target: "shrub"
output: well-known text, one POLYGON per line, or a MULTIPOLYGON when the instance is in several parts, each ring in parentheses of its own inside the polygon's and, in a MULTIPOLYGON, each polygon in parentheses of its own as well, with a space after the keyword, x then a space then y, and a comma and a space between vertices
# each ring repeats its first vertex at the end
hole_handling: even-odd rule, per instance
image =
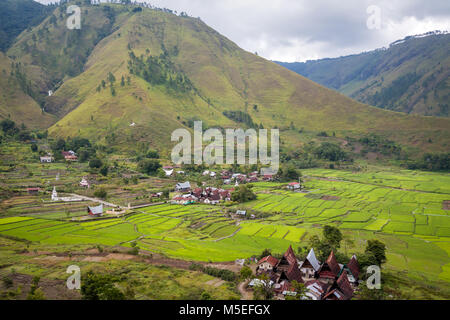
POLYGON ((98 198, 105 199, 107 197, 107 193, 105 189, 101 188, 99 189, 94 192, 94 196, 98 198))

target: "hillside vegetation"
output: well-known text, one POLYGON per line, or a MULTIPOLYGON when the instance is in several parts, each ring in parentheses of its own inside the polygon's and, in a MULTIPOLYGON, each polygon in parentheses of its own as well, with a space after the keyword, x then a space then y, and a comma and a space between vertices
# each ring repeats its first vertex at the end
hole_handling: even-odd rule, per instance
POLYGON ((318 83, 338 91, 361 102, 390 110, 432 116, 449 117, 450 85, 450 55, 450 34, 432 33, 426 36, 416 37, 409 37, 395 42, 388 48, 332 59, 325 59, 300 63, 278 63, 318 83))
POLYGON ((31 128, 36 128, 43 129, 47 128, 55 121, 54 116, 44 112, 36 102, 29 94, 30 93, 29 81, 24 73, 21 65, 15 63, 0 51, 0 70, 1 74, 0 79, 0 120, 9 118, 19 124, 23 124, 31 128))
POLYGON ((54 8, 53 6, 46 6, 32 0, 1 0, 0 3, 1 7, 0 14, 0 51, 5 51, 13 42, 16 37, 24 30, 40 23, 54 8))
POLYGON ((262 126, 266 128, 281 128, 284 146, 293 148, 301 145, 300 133, 306 130, 317 132, 331 129, 337 137, 356 136, 372 132, 409 146, 418 153, 444 151, 448 149, 450 127, 448 119, 427 118, 407 115, 366 106, 300 76, 276 64, 243 50, 198 19, 146 8, 137 11, 135 6, 105 4, 98 6, 83 6, 82 30, 67 30, 64 4, 32 31, 22 33, 7 54, 24 65, 34 90, 42 93, 51 88, 56 92, 50 98, 43 94, 36 100, 42 100, 46 109, 61 119, 49 129, 50 135, 58 137, 79 136, 129 149, 133 148, 139 143, 148 143, 164 151, 170 148, 170 133, 177 128, 191 126, 193 120, 203 120, 205 127, 219 127, 262 126))

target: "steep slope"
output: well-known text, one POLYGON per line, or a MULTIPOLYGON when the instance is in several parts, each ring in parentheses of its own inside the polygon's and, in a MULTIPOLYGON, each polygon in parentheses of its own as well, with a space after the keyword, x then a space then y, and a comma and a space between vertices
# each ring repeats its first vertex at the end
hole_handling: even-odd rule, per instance
MULTIPOLYGON (((201 20, 145 8, 139 12, 134 6, 102 5, 98 7, 88 6, 81 10, 90 12, 83 19, 87 25, 100 18, 93 10, 106 10, 114 16, 111 33, 104 36, 93 48, 79 74, 66 78, 55 94, 46 100, 46 108, 63 117, 48 130, 54 136, 82 136, 131 149, 141 142, 149 143, 162 149, 171 150, 170 134, 175 128, 190 127, 192 120, 199 119, 204 120, 204 126, 233 127, 261 124, 266 128, 281 128, 283 145, 294 147, 299 145, 299 128, 312 131, 333 130, 338 136, 359 135, 368 132, 376 132, 421 151, 436 151, 448 149, 450 128, 448 119, 441 119, 410 116, 366 106, 321 86, 278 65, 241 49, 235 44, 204 24, 201 20), (225 111, 242 111, 236 118, 225 111)), ((64 19, 58 19, 55 26, 61 34, 51 33, 38 44, 44 48, 54 41, 55 36, 65 39, 72 31, 63 27, 64 19)), ((30 58, 20 48, 20 42, 8 52, 14 52, 20 62, 30 58)), ((81 28, 79 36, 81 40, 86 38, 90 28, 81 28)), ((51 72, 51 64, 45 67, 35 66, 51 72)), ((71 61, 74 57, 69 55, 67 59, 71 61)), ((24 40, 30 34, 23 34, 24 40)))
POLYGON ((22 69, 19 65, 14 65, 12 60, 9 59, 4 53, 0 52, 0 70, 1 74, 0 79, 0 120, 2 119, 9 118, 19 124, 24 124, 30 128, 37 128, 44 129, 49 127, 56 119, 52 116, 42 111, 41 107, 25 92, 27 89, 28 84, 22 69))
POLYGON ((54 8, 51 6, 46 6, 32 0, 0 0, 0 51, 4 51, 13 43, 15 38, 24 30, 40 23, 54 8))
POLYGON ((365 53, 332 59, 325 59, 303 63, 290 63, 276 62, 281 65, 306 77, 318 83, 338 91, 361 102, 379 107, 402 112, 447 117, 449 116, 450 84, 450 34, 431 33, 423 36, 408 37, 402 40, 394 42, 388 49, 378 50, 365 53))

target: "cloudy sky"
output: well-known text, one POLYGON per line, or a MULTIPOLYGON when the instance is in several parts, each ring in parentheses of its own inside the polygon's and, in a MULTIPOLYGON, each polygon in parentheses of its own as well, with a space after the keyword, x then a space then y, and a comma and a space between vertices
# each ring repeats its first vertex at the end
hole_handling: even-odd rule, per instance
MULTIPOLYGON (((435 30, 446 30, 450 32, 450 1, 445 0, 296 0, 142 0, 158 7, 165 7, 179 12, 184 11, 195 17, 199 17, 209 25, 248 51, 255 52, 267 59, 285 61, 301 61, 352 54, 387 46, 392 42, 407 36, 435 30)), ((38 0, 42 2, 52 2, 52 0, 38 0)))

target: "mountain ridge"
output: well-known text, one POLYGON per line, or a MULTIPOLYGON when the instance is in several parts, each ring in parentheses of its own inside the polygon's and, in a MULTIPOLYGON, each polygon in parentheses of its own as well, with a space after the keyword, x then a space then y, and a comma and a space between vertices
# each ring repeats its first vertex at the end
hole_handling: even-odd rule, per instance
POLYGON ((111 145, 120 145, 130 150, 143 143, 168 150, 171 132, 179 127, 190 128, 192 120, 202 120, 205 127, 235 127, 243 124, 226 116, 231 111, 240 111, 255 124, 269 128, 280 128, 284 137, 284 146, 295 149, 302 145, 301 133, 305 130, 317 132, 331 130, 341 137, 372 132, 389 137, 420 152, 446 150, 450 136, 448 120, 406 115, 361 104, 267 60, 245 51, 198 19, 146 8, 135 10, 136 6, 104 4, 98 6, 83 6, 85 28, 77 34, 80 51, 71 51, 67 41, 55 41, 52 37, 67 39, 74 36, 65 27, 64 6, 58 7, 51 16, 31 31, 23 33, 7 53, 26 66, 36 88, 49 89, 57 77, 59 65, 65 65, 74 60, 81 50, 86 58, 79 72, 62 80, 51 97, 42 96, 45 108, 60 119, 49 130, 49 135, 56 137, 69 137, 80 136, 111 145), (57 52, 66 52, 56 64, 41 64, 44 55, 53 49, 57 52), (109 24, 108 31, 98 39, 95 35, 94 25, 109 24), (45 28, 34 53, 30 54, 34 34, 45 28), (42 74, 48 75, 47 79, 40 79, 42 74), (186 85, 189 90, 179 89, 186 85))
POLYGON ((293 63, 275 62, 291 70, 309 78, 318 83, 338 91, 361 102, 387 109, 402 112, 446 117, 450 116, 448 102, 450 98, 450 57, 448 53, 450 49, 450 35, 446 32, 432 32, 422 35, 410 36, 392 43, 389 47, 347 56, 335 58, 329 58, 299 63, 293 63))

